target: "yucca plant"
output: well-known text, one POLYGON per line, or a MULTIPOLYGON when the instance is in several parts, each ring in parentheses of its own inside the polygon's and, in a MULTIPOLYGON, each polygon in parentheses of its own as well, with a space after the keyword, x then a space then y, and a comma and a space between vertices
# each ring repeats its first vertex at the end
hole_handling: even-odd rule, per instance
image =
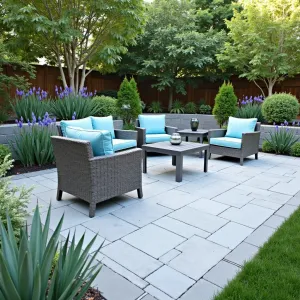
POLYGON ((155 101, 151 102, 151 103, 148 108, 148 112, 153 113, 161 113, 163 111, 161 103, 158 101, 155 101))
POLYGON ((175 100, 172 106, 172 110, 171 108, 170 113, 172 113, 179 114, 184 113, 184 107, 181 101, 179 100, 175 100))
POLYGON ((21 238, 19 246, 14 235, 12 225, 9 217, 7 217, 7 231, 0 220, 1 247, 0 252, 0 300, 63 300, 79 300, 83 297, 93 281, 101 269, 101 266, 91 266, 100 248, 90 258, 88 254, 96 238, 96 235, 84 250, 83 248, 84 234, 77 245, 75 247, 75 235, 71 241, 71 245, 68 249, 69 240, 69 236, 59 250, 59 238, 60 232, 63 222, 63 216, 60 220, 52 235, 48 240, 51 211, 50 207, 48 211, 44 227, 42 225, 39 210, 37 205, 34 213, 30 235, 29 237, 24 227, 21 232, 21 238), (59 256, 58 261, 53 272, 51 272, 52 262, 58 250, 59 256))

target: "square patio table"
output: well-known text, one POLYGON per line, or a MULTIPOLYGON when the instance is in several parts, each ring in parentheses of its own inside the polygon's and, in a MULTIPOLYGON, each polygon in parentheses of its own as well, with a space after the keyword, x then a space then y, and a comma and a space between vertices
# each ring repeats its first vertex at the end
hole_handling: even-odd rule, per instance
POLYGON ((208 153, 209 145, 205 144, 196 143, 188 142, 183 142, 179 145, 173 145, 167 141, 165 142, 161 142, 150 144, 145 144, 142 146, 143 154, 143 173, 147 173, 147 153, 152 152, 164 154, 172 156, 172 165, 176 166, 176 182, 182 182, 183 164, 183 155, 195 153, 204 151, 204 172, 208 172, 208 153))

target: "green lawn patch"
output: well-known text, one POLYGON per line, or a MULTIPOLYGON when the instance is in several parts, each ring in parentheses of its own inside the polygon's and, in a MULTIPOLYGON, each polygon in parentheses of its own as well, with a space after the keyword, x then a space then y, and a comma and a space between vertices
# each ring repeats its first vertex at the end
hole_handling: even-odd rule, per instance
POLYGON ((289 300, 300 299, 300 209, 298 209, 278 230, 262 248, 252 260, 245 264, 242 270, 235 279, 230 282, 221 293, 214 298, 216 300, 235 300, 239 299, 244 300, 289 300))

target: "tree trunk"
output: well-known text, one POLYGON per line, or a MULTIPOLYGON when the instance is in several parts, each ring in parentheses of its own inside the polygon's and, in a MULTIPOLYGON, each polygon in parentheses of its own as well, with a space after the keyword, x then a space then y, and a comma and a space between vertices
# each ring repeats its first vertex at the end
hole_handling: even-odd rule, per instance
POLYGON ((275 84, 276 81, 274 80, 269 80, 268 83, 268 96, 271 96, 273 93, 273 88, 275 84))
POLYGON ((82 70, 81 74, 81 78, 80 83, 79 90, 81 90, 85 87, 84 86, 86 75, 86 64, 84 64, 82 70))
POLYGON ((168 110, 169 112, 172 108, 173 102, 173 99, 174 89, 172 85, 170 88, 169 86, 169 97, 168 110))

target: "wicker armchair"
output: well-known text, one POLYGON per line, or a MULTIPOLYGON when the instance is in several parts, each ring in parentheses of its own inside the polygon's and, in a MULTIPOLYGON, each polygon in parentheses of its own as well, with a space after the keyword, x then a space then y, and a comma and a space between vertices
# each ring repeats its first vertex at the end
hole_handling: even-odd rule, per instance
MULTIPOLYGON (((259 146, 260 134, 260 129, 261 123, 257 122, 255 128, 255 132, 247 133, 243 133, 242 138, 241 148, 239 149, 214 145, 210 144, 209 151, 209 158, 211 158, 211 154, 214 154, 239 158, 240 158, 240 164, 242 167, 244 158, 254 154, 256 159, 258 159, 259 146)), ((225 137, 226 133, 226 129, 216 129, 214 130, 209 130, 208 135, 209 142, 211 138, 225 137)))
POLYGON ((94 158, 91 146, 90 141, 77 140, 53 135, 52 140, 58 175, 58 179, 57 200, 61 200, 62 193, 66 192, 76 196, 90 203, 89 210, 89 216, 94 217, 97 203, 104 201, 111 198, 131 191, 137 189, 138 197, 143 198, 142 187, 142 150, 137 148, 116 153, 112 155, 95 157, 94 158))

